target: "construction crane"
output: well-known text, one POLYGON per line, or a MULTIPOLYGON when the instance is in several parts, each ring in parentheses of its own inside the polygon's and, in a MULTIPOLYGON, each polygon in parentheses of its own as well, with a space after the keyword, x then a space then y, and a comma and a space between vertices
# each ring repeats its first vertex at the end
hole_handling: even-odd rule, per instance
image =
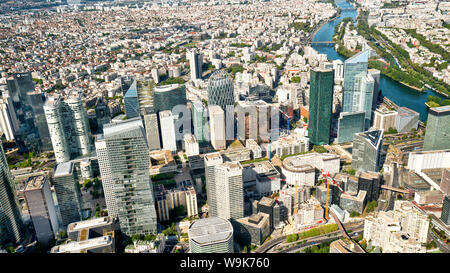
POLYGON ((345 193, 345 191, 335 182, 333 178, 330 177, 329 172, 325 173, 323 169, 321 169, 322 175, 326 179, 327 187, 326 204, 325 217, 328 221, 329 217, 328 216, 329 206, 329 187, 330 183, 329 181, 333 182, 335 186, 337 186, 342 193, 345 193))
POLYGON ((296 215, 298 211, 298 181, 296 181, 294 191, 295 191, 294 198, 294 215, 296 215))

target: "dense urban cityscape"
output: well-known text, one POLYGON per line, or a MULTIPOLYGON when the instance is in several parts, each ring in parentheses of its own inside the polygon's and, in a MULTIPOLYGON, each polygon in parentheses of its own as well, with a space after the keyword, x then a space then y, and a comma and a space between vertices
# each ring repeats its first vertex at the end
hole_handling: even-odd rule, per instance
POLYGON ((0 253, 169 253, 327 253, 450 253, 450 3, 439 0, 173 0, 116 0, 112 1, 66 0, 6 1, 0 1, 0 136, 0 253))

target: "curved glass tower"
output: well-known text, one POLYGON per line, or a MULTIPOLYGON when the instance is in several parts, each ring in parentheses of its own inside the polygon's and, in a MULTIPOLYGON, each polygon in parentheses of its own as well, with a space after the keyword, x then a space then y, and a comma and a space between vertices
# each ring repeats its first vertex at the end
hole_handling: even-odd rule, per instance
POLYGON ((225 112, 226 108, 226 105, 234 105, 235 100, 234 93, 233 80, 225 71, 221 70, 213 73, 210 78, 208 84, 208 105, 219 105, 225 112))

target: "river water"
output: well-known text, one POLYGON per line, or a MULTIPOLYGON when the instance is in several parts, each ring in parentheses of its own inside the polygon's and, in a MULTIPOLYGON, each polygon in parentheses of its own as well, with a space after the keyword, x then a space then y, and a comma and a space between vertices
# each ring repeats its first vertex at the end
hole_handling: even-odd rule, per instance
MULTIPOLYGON (((429 95, 433 95, 443 99, 443 96, 431 90, 428 90, 424 92, 420 92, 403 85, 381 74, 379 89, 380 88, 382 94, 398 105, 406 107, 418 112, 420 115, 420 121, 426 121, 428 113, 428 110, 425 104, 429 95)), ((353 18, 356 26, 356 21, 357 13, 356 8, 352 10, 343 10, 338 18, 326 24, 320 28, 314 37, 312 41, 331 41, 334 31, 335 26, 345 18, 349 17, 353 18)), ((332 45, 319 44, 311 46, 317 51, 323 54, 327 54, 330 60, 334 60, 339 59, 345 62, 345 58, 337 53, 332 45)), ((351 4, 345 1, 335 1, 339 8, 343 9, 354 8, 351 4)))

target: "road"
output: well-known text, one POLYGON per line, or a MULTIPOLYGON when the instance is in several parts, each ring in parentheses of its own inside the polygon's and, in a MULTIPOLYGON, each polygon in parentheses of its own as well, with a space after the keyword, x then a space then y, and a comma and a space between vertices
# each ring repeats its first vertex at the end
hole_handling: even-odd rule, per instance
MULTIPOLYGON (((285 236, 281 236, 273 239, 265 243, 254 251, 257 253, 267 253, 271 249, 276 246, 286 241, 286 234, 285 236)), ((349 223, 343 226, 347 229, 358 229, 363 226, 363 222, 358 225, 353 227, 354 223, 349 223)), ((338 234, 342 232, 339 230, 328 234, 320 235, 320 237, 335 233, 338 234)), ((315 239, 317 237, 314 237, 307 240, 315 239)))
POLYGON ((441 241, 431 230, 431 228, 430 227, 429 233, 429 237, 431 237, 436 243, 441 251, 445 253, 450 253, 450 246, 449 246, 441 241))
MULTIPOLYGON (((323 237, 315 238, 303 244, 297 245, 296 245, 280 251, 279 253, 294 253, 304 248, 318 244, 329 241, 333 239, 340 238, 343 236, 341 235, 336 235, 338 236, 327 237, 321 236, 323 237)), ((356 230, 349 234, 351 238, 359 236, 363 229, 359 228, 361 229, 356 230)))

